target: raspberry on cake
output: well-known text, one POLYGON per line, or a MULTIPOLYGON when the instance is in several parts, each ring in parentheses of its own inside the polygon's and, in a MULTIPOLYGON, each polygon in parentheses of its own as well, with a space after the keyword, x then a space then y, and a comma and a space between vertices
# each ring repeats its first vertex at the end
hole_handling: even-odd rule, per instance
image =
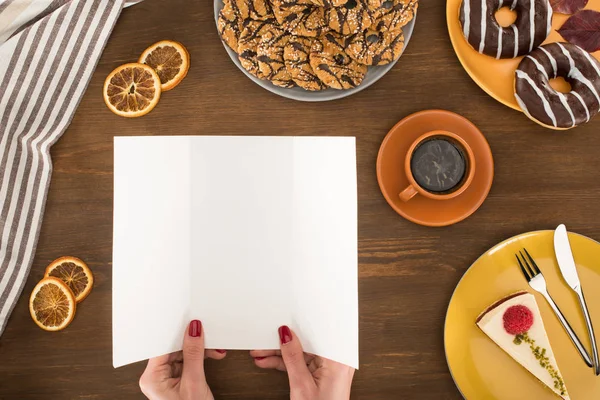
POLYGON ((479 328, 503 350, 557 395, 564 399, 569 399, 565 383, 559 369, 542 320, 541 314, 534 296, 527 292, 518 292, 501 299, 490 306, 477 318, 476 322, 479 328))
POLYGON ((523 305, 515 305, 507 309, 503 316, 504 327, 506 331, 511 334, 517 335, 526 333, 530 329, 533 324, 533 315, 530 309, 523 305))

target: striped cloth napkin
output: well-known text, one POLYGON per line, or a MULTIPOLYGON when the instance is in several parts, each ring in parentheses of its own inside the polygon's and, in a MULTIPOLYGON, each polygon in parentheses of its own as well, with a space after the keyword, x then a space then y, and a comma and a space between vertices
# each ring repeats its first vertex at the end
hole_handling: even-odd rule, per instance
POLYGON ((67 128, 81 99, 122 8, 140 1, 110 0, 0 0, 0 336, 25 283, 33 260, 42 220, 52 169, 49 150, 67 128))

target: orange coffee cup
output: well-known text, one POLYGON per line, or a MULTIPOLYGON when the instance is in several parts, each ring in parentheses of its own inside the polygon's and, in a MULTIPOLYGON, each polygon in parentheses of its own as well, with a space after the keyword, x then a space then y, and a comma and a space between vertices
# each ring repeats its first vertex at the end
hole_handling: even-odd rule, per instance
POLYGON ((431 199, 438 200, 448 200, 456 197, 460 195, 469 187, 473 180, 476 166, 474 154, 471 148, 466 141, 459 136, 451 132, 440 130, 436 130, 427 133, 421 136, 412 144, 407 153, 405 164, 405 172, 409 182, 409 186, 399 194, 400 199, 405 202, 408 201, 418 194, 431 199), (435 137, 453 142, 466 158, 466 168, 465 175, 462 180, 458 185, 458 188, 448 193, 435 193, 427 190, 418 184, 413 175, 411 164, 412 157, 416 149, 427 140, 435 137))

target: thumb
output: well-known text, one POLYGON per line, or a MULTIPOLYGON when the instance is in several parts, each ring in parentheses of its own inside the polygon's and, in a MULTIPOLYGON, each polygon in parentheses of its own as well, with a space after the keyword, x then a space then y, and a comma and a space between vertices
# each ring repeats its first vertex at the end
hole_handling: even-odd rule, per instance
POLYGON ((192 385, 198 382, 205 382, 204 365, 204 339, 202 325, 199 320, 192 320, 184 338, 183 347, 183 361, 182 381, 192 385))
POLYGON ((306 389, 316 384, 307 366, 305 361, 303 349, 299 339, 290 329, 288 326, 282 326, 278 329, 281 345, 280 347, 282 356, 288 375, 291 389, 306 389))

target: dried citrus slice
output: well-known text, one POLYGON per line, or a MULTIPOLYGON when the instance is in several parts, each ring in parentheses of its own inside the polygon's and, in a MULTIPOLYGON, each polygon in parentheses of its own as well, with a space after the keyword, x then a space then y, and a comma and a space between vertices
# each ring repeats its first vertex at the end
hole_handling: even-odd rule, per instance
POLYGON ((29 305, 30 313, 35 323, 41 328, 47 331, 58 331, 63 329, 70 324, 74 317, 76 309, 76 301, 73 294, 66 284, 59 279, 54 277, 48 277, 41 280, 34 288, 31 295, 29 305))
POLYGON ((104 99, 106 104, 111 111, 116 114, 125 117, 139 117, 144 115, 151 111, 156 105, 160 99, 161 89, 160 79, 154 70, 150 67, 146 65, 137 63, 129 63, 121 66, 112 71, 106 79, 104 86, 104 99))
POLYGON ((190 66, 190 57, 186 48, 180 43, 169 40, 164 40, 154 44, 145 50, 140 57, 139 62, 151 66, 156 72, 160 78, 162 85, 162 91, 167 91, 172 89, 178 85, 187 74, 190 66))
POLYGON ((91 291, 94 281, 92 272, 83 261, 75 257, 62 257, 52 262, 45 270, 45 277, 55 277, 61 279, 69 288, 73 293, 78 303, 82 301, 91 291))

